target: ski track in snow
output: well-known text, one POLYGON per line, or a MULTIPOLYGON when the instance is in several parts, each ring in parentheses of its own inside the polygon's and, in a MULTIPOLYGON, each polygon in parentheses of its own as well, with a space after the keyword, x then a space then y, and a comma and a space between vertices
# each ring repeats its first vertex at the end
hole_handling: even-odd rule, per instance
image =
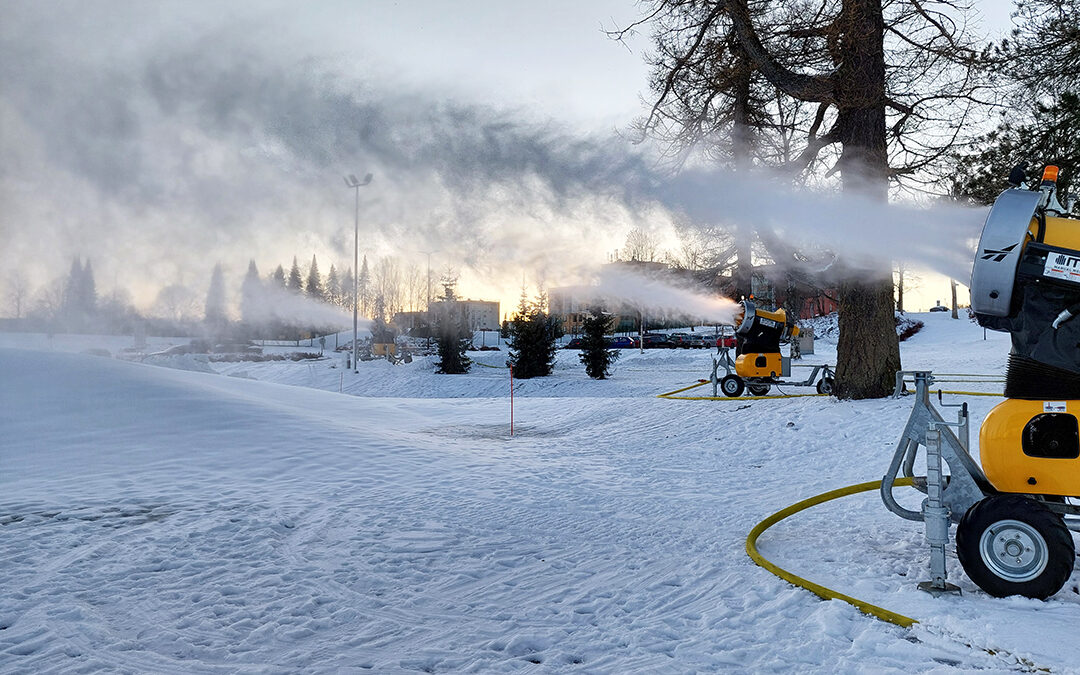
MULTIPOLYGON (((914 589, 929 573, 921 525, 892 516, 871 492, 816 507, 775 525, 758 543, 763 555, 799 575, 923 621, 911 632, 877 621, 840 602, 824 602, 755 566, 744 553, 745 534, 764 517, 801 498, 882 476, 911 407, 910 399, 842 402, 826 398, 705 402, 656 399, 655 395, 709 376, 707 352, 625 352, 609 382, 587 380, 573 352, 562 354, 554 377, 516 383, 516 435, 509 437, 506 372, 483 367, 466 376, 440 376, 425 359, 397 368, 383 361, 362 364, 361 375, 344 374, 338 361, 208 364, 231 377, 128 363, 78 353, 92 338, 27 351, 26 336, 4 335, 0 347, 0 672, 77 672, 186 673, 247 672, 1008 672, 1047 668, 1055 672, 1080 672, 1073 639, 1080 611, 1076 577, 1049 602, 989 598, 966 578, 952 554, 948 572, 965 594, 936 600, 914 589)), ((903 345, 905 367, 954 372, 1003 373, 1008 338, 930 314, 924 331, 903 345)), ((974 429, 998 398, 971 398, 974 429)), ((821 341, 808 363, 832 362, 834 346, 821 341)), ((497 366, 506 353, 484 352, 476 359, 497 366)))

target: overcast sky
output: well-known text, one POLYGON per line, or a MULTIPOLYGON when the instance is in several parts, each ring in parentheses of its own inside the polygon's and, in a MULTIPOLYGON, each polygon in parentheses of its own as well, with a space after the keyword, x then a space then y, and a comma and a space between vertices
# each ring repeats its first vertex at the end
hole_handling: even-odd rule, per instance
MULTIPOLYGON (((531 285, 578 263, 597 262, 621 244, 629 227, 654 223, 656 214, 626 198, 634 185, 612 186, 606 175, 649 180, 647 165, 620 135, 641 111, 649 73, 642 62, 648 36, 614 43, 602 31, 631 23, 641 8, 630 0, 471 1, 182 2, 9 0, 0 5, 0 240, 0 269, 23 268, 36 284, 65 271, 74 254, 92 258, 100 291, 127 285, 144 305, 162 284, 181 282, 203 290, 217 261, 238 279, 253 257, 264 274, 297 254, 303 264, 316 253, 323 269, 352 263, 352 196, 341 181, 341 174, 375 172, 375 182, 363 191, 364 249, 374 255, 394 252, 418 261, 433 248, 436 267, 450 262, 461 270, 466 292, 492 292, 476 280, 489 278, 515 297, 523 275, 531 285)), ((990 27, 1008 25, 1008 2, 978 2, 990 27)))

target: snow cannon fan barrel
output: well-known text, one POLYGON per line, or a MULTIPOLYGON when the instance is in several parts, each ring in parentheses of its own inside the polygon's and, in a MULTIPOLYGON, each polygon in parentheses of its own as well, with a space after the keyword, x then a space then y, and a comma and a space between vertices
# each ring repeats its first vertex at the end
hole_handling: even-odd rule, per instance
POLYGON ((1007 189, 998 197, 986 219, 973 265, 970 285, 972 309, 979 324, 987 328, 1010 333, 1012 344, 1005 394, 1011 398, 1038 399, 1080 399, 1080 321, 1070 321, 1080 311, 1080 220, 1067 217, 1057 198, 1057 167, 1046 167, 1039 190, 1007 189))
POLYGON ((743 300, 741 317, 736 328, 737 345, 736 349, 735 370, 736 374, 744 378, 765 378, 786 377, 790 375, 790 359, 781 356, 780 347, 781 342, 798 336, 800 330, 787 320, 786 311, 782 308, 772 311, 757 308, 751 300, 743 300))

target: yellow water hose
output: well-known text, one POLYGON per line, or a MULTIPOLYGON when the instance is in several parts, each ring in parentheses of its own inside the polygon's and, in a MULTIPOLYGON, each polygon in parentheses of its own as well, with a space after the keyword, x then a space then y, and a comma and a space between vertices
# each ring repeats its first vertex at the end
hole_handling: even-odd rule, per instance
MULTIPOLYGON (((746 540, 746 552, 754 562, 785 581, 808 590, 826 600, 837 599, 849 603, 864 613, 884 621, 907 628, 918 622, 916 620, 840 593, 797 576, 775 565, 760 554, 756 547, 757 538, 774 524, 794 514, 819 504, 853 494, 879 489, 881 481, 872 481, 833 490, 801 501, 775 513, 759 523, 752 529, 746 540)), ((912 485, 912 478, 901 478, 894 481, 894 486, 912 485)))
MULTIPOLYGON (((829 396, 826 394, 797 394, 731 397, 721 396, 676 396, 681 393, 710 383, 710 380, 701 380, 694 384, 669 392, 658 394, 657 398, 673 400, 691 400, 736 401, 809 397, 818 397, 829 396)), ((969 396, 988 396, 1003 397, 1002 393, 963 391, 943 391, 942 394, 969 396)))

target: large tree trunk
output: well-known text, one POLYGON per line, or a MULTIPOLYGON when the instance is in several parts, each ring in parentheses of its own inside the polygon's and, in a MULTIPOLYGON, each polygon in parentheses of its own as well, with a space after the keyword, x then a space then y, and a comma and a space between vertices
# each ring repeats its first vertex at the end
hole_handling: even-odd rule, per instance
MULTIPOLYGON (((841 169, 845 193, 858 193, 886 201, 888 197, 885 107, 884 23, 881 2, 872 0, 845 0, 842 11, 843 57, 838 74, 838 99, 843 105, 838 122, 843 148, 841 169)), ((863 274, 842 283, 839 294, 840 332, 837 350, 836 396, 848 399, 878 398, 889 395, 894 387, 895 373, 901 366, 895 320, 891 269, 887 268, 876 273, 863 274)))

